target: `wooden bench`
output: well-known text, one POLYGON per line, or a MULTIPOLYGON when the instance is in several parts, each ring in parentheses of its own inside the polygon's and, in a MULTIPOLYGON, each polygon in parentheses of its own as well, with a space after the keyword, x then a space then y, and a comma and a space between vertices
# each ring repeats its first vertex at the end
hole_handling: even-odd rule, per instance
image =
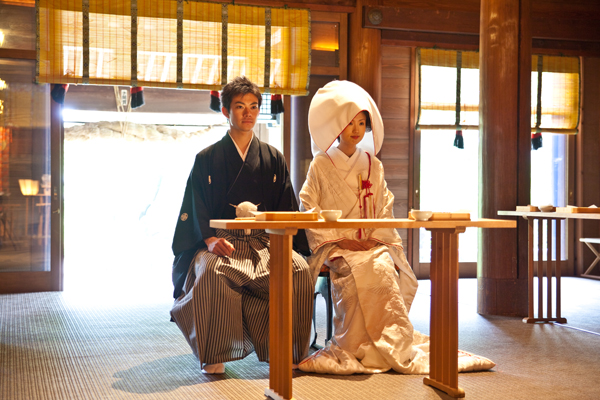
POLYGON ((594 254, 596 258, 588 268, 582 275, 584 276, 588 276, 597 277, 597 275, 591 275, 590 273, 596 265, 600 260, 600 254, 593 245, 594 244, 600 244, 600 238, 581 238, 580 241, 586 244, 594 254))

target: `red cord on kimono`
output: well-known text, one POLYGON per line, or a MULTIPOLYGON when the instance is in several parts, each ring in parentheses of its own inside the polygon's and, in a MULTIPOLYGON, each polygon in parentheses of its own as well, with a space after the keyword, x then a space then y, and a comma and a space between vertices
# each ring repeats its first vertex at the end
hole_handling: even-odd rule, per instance
MULTIPOLYGON (((371 157, 369 153, 365 152, 368 158, 369 163, 368 174, 367 180, 360 179, 359 196, 359 207, 361 210, 360 214, 361 218, 365 219, 369 219, 369 211, 373 212, 372 213, 372 218, 376 217, 375 216, 375 203, 373 194, 370 190, 373 185, 369 180, 370 176, 371 168, 371 157), (365 194, 360 202, 360 193, 365 189, 365 194), (369 207, 369 199, 371 202, 372 207, 369 207)), ((363 233, 363 229, 359 229, 359 239, 362 239, 363 233)))

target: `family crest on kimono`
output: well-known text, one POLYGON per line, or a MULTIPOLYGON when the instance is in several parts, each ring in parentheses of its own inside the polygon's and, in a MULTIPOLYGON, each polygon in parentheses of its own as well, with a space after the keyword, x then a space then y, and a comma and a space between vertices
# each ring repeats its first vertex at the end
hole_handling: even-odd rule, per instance
MULTIPOLYGON (((299 363, 299 369, 306 372, 338 374, 375 373, 391 370, 409 374, 426 374, 429 370, 429 337, 414 330, 408 315, 419 284, 403 252, 402 240, 396 230, 391 228, 374 229, 308 229, 306 233, 312 254, 308 261, 312 270, 318 272, 324 263, 330 268, 334 309, 334 335, 328 345, 299 363)), ((383 122, 377 106, 369 94, 359 86, 347 81, 333 81, 318 90, 311 102, 309 110, 309 125, 314 157, 310 165, 307 177, 299 196, 302 208, 315 211, 341 209, 343 219, 376 218, 393 218, 394 196, 387 187, 382 164, 375 155, 380 151, 383 141, 383 122)), ((486 366, 473 366, 477 361, 462 359, 467 362, 460 369, 485 369, 486 366)))
MULTIPOLYGON (((258 206, 258 211, 297 211, 298 207, 284 157, 277 149, 259 140, 253 133, 262 98, 257 86, 245 77, 238 77, 224 87, 221 94, 222 111, 229 123, 228 133, 219 141, 198 153, 188 179, 172 245, 175 258, 173 266, 174 304, 171 313, 172 320, 176 322, 202 366, 204 373, 224 373, 226 362, 242 359, 255 350, 259 361, 268 361, 269 331, 269 235, 263 230, 223 230, 210 228, 210 219, 232 219, 236 217, 236 205, 247 202, 258 206)), ((294 251, 293 259, 293 361, 298 364, 308 353, 311 325, 314 283, 305 259, 294 251)), ((295 239, 295 248, 309 255, 305 235, 301 230, 295 239)))

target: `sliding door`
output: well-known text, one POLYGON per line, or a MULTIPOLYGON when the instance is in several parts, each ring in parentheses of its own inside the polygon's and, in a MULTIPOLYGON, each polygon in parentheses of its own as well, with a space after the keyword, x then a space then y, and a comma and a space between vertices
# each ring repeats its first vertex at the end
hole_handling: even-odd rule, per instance
POLYGON ((14 58, 0 58, 0 293, 11 293, 62 290, 60 238, 61 220, 60 156, 52 157, 52 150, 59 150, 61 142, 60 106, 51 104, 50 85, 39 85, 34 83, 35 71, 35 60, 14 58), (55 113, 55 133, 51 130, 52 109, 55 113))

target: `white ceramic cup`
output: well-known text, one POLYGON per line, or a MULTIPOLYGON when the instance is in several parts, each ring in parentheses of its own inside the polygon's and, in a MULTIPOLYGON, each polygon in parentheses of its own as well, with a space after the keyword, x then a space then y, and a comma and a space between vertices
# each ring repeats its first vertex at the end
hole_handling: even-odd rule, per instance
POLYGON ((415 210, 411 210, 411 213, 414 218, 419 221, 427 221, 432 215, 432 211, 415 210))
POLYGON ((321 210, 320 214, 325 220, 326 221, 330 222, 334 222, 338 220, 338 218, 342 215, 342 211, 340 210, 321 210))

